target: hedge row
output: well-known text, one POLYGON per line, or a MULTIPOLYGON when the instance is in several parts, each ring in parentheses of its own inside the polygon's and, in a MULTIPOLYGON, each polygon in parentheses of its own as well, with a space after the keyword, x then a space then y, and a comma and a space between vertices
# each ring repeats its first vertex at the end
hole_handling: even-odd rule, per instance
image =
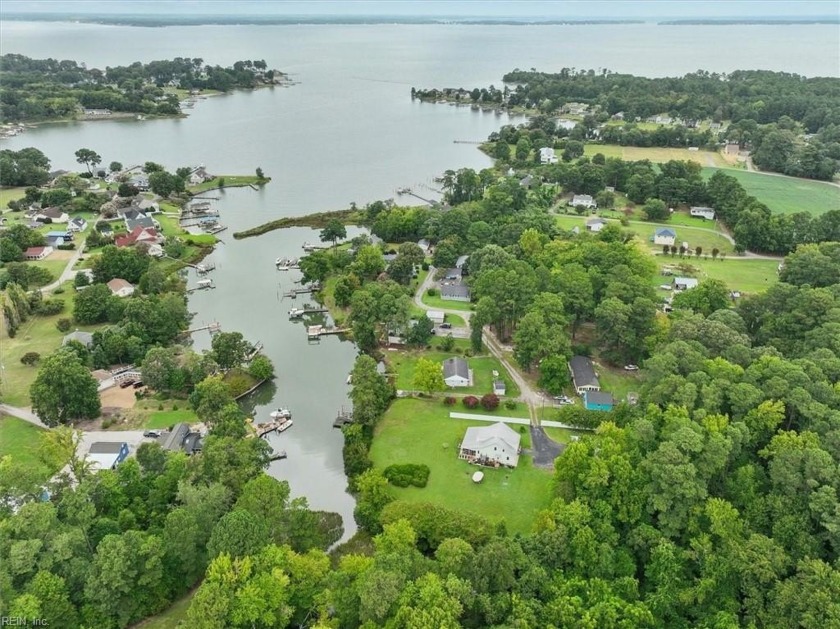
POLYGON ((421 489, 427 485, 430 470, 428 466, 424 464, 394 464, 387 467, 383 472, 386 479, 392 484, 399 487, 408 487, 410 484, 421 489))

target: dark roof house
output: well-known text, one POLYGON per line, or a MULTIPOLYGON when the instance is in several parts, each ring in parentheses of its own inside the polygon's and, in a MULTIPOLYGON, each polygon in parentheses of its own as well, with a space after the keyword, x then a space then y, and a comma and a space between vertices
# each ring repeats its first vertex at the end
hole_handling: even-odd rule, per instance
POLYGON ((587 390, 600 391, 600 383, 591 360, 587 357, 578 355, 573 357, 569 362, 569 366, 576 391, 580 394, 587 390))
POLYGON ((164 450, 172 451, 176 451, 180 450, 190 432, 188 424, 182 422, 175 425, 171 432, 164 432, 159 439, 159 442, 164 450))

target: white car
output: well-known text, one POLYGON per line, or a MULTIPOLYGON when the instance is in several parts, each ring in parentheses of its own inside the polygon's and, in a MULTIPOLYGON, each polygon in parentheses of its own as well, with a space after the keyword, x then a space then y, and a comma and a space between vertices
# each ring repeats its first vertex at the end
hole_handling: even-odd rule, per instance
POLYGON ((558 404, 565 405, 573 404, 574 403, 572 399, 567 396, 563 395, 558 395, 560 396, 554 396, 553 398, 558 404))
POLYGON ((626 371, 637 371, 639 370, 639 366, 632 364, 628 364, 622 368, 626 371))

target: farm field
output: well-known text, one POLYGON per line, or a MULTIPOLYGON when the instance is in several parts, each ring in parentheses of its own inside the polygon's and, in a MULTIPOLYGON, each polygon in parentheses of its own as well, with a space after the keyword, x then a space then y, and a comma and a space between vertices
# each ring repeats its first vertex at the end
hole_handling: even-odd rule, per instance
MULTIPOLYGON (((440 402, 401 398, 393 403, 378 425, 370 452, 371 459, 379 470, 395 463, 424 463, 432 470, 426 488, 392 488, 397 499, 415 502, 428 502, 451 509, 479 515, 494 521, 505 520, 509 533, 526 533, 530 531, 536 514, 550 503, 552 495, 552 476, 550 471, 534 468, 530 456, 521 455, 517 469, 495 469, 481 468, 485 475, 482 484, 472 483, 471 476, 478 468, 457 458, 457 449, 468 426, 480 425, 487 426, 487 422, 450 419, 448 415, 449 409, 440 402)), ((521 435, 521 447, 530 446, 530 436, 527 429, 521 435)))
POLYGON ((672 160, 685 160, 697 162, 706 167, 727 167, 729 163, 717 152, 700 150, 695 151, 679 148, 655 147, 640 147, 600 144, 585 144, 583 154, 590 157, 600 152, 606 157, 616 157, 630 161, 649 160, 653 162, 666 162, 672 160))
MULTIPOLYGON (((726 168, 725 173, 737 179, 749 194, 768 206, 773 212, 786 213, 794 213, 804 211, 817 215, 833 210, 840 210, 840 187, 824 182, 726 168)), ((707 178, 712 176, 719 168, 703 168, 703 176, 707 178)))

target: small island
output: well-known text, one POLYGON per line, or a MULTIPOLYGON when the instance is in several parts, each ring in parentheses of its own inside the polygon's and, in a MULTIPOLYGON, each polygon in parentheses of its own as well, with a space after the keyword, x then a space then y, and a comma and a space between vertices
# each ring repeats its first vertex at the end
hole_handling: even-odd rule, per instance
POLYGON ((205 95, 286 84, 289 80, 283 72, 269 68, 264 60, 238 61, 228 67, 206 64, 202 58, 179 58, 98 69, 70 60, 34 59, 18 54, 7 54, 0 57, 0 123, 6 125, 5 135, 16 134, 21 127, 12 124, 80 119, 97 120, 123 117, 172 116, 183 115, 183 110, 193 107, 196 98, 205 95))

